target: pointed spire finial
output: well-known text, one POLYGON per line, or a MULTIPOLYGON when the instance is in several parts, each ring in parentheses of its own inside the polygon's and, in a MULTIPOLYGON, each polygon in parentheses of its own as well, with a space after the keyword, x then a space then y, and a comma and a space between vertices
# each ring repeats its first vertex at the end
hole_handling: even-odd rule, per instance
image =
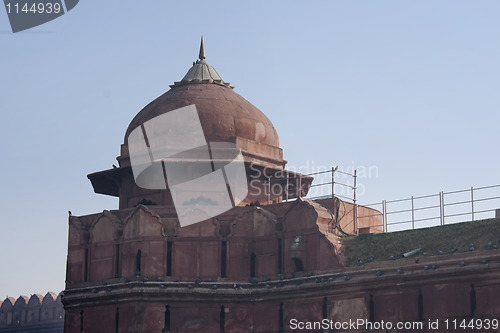
POLYGON ((206 58, 205 53, 204 45, 203 40, 203 35, 201 38, 200 50, 199 53, 199 58, 200 60, 204 60, 206 58))

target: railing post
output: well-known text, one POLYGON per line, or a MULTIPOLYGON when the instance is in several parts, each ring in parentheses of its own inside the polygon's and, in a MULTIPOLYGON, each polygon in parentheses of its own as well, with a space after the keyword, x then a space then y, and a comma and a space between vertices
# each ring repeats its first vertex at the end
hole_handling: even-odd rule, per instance
POLYGON ((412 215, 412 230, 416 229, 415 228, 415 224, 414 209, 414 198, 412 195, 411 199, 412 215))
POLYGON ((332 168, 332 173, 331 177, 332 181, 332 192, 331 190, 332 196, 332 200, 335 196, 334 195, 334 183, 335 185, 334 179, 334 175, 335 171, 333 166, 332 168))
POLYGON ((444 193, 442 190, 439 194, 440 202, 440 224, 443 225, 445 224, 444 204, 444 193))
POLYGON ((357 178, 357 170, 354 170, 353 181, 353 188, 354 192, 353 197, 353 219, 355 230, 357 235, 359 235, 359 227, 357 217, 357 207, 356 198, 357 178))
POLYGON ((302 174, 299 174, 299 179, 298 198, 301 198, 302 186, 302 174))
POLYGON ((384 232, 388 232, 387 227, 387 215, 386 200, 384 200, 382 201, 382 205, 383 223, 383 230, 384 232))
POLYGON ((473 187, 471 187, 471 197, 472 213, 472 221, 474 221, 474 196, 473 187))

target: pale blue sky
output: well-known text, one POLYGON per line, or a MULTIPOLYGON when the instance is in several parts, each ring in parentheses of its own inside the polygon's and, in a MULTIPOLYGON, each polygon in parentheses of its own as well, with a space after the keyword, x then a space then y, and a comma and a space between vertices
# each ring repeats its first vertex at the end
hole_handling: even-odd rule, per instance
POLYGON ((94 194, 86 174, 109 168, 116 160, 128 124, 137 112, 183 77, 197 56, 200 36, 204 35, 207 60, 236 91, 259 108, 270 118, 278 132, 285 157, 291 167, 309 166, 308 171, 339 164, 342 169, 375 167, 377 171, 359 181, 366 190, 360 201, 366 203, 499 183, 498 129, 500 125, 500 4, 497 0, 483 1, 280 1, 212 2, 202 1, 99 1, 85 0, 60 18, 25 32, 11 34, 6 12, 0 13, 0 110, 2 117, 0 183, 0 298, 63 290, 67 247, 67 211, 82 215, 117 208, 117 200, 94 194))

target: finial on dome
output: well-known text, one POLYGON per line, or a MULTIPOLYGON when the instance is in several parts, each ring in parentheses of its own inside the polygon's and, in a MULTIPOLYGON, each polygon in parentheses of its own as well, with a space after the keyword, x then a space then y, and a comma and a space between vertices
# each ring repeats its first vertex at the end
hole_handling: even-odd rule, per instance
POLYGON ((199 55, 199 60, 193 63, 192 67, 188 71, 181 81, 175 82, 169 87, 183 86, 181 85, 193 84, 212 83, 228 87, 232 89, 234 88, 228 82, 224 82, 216 71, 206 60, 204 44, 203 40, 203 36, 201 36, 201 39, 199 55))
POLYGON ((200 60, 204 60, 206 58, 205 53, 204 45, 203 40, 203 35, 201 38, 200 50, 199 53, 199 58, 200 60))

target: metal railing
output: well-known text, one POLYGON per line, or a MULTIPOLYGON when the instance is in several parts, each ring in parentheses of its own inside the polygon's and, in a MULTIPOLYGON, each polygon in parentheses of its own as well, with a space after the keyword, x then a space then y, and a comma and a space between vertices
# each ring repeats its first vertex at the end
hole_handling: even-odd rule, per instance
MULTIPOLYGON (((384 232, 412 229, 470 221, 494 217, 496 211, 500 212, 500 184, 480 187, 471 187, 467 189, 446 192, 442 191, 435 194, 419 196, 413 196, 404 199, 388 200, 361 206, 374 209, 375 213, 368 215, 358 215, 357 182, 357 171, 349 172, 338 170, 338 167, 333 168, 308 174, 304 176, 315 176, 316 182, 310 185, 308 197, 312 199, 318 199, 339 197, 353 204, 352 212, 353 216, 354 230, 359 234, 359 220, 382 215, 382 225, 371 225, 371 227, 378 227, 384 232), (345 177, 339 180, 339 176, 345 177)), ((302 175, 298 174, 298 188, 302 189, 302 175)), ((286 191, 283 200, 289 201, 288 192, 286 191)), ((287 175, 286 180, 286 189, 290 181, 287 175)), ((297 182, 297 174, 293 179, 297 182)), ((300 189, 298 196, 303 192, 300 189)))
MULTIPOLYGON (((284 201, 294 200, 297 197, 302 197, 303 187, 302 177, 304 176, 309 177, 321 175, 330 174, 327 181, 323 178, 319 177, 319 182, 315 182, 309 186, 309 192, 307 197, 311 199, 316 199, 338 197, 348 200, 354 204, 357 202, 356 192, 357 186, 357 172, 355 169, 353 173, 345 172, 337 169, 339 167, 333 167, 329 170, 322 171, 306 174, 302 174, 298 173, 291 176, 288 174, 283 178, 285 182, 281 191, 280 192, 284 201), (336 178, 334 174, 340 174, 352 179, 350 180, 352 184, 343 183, 336 178), (347 194, 343 195, 344 191, 335 190, 336 186, 342 187, 344 189, 353 190, 352 195, 347 194), (294 192, 292 198, 289 198, 289 188, 294 192), (314 193, 318 188, 320 193, 321 194, 314 193), (326 191, 324 190, 326 186, 326 191)), ((265 182, 267 201, 271 203, 271 197, 273 182, 280 184, 282 180, 281 178, 274 180, 271 178, 265 182)))
POLYGON ((494 217, 494 213, 500 206, 500 185, 490 185, 492 186, 474 187, 462 190, 446 192, 442 191, 436 194, 420 196, 413 196, 409 198, 394 200, 384 200, 378 203, 363 205, 382 211, 383 221, 382 228, 384 232, 418 228, 470 221, 494 217), (397 230, 389 230, 391 228, 397 230))
POLYGON ((332 198, 337 197, 347 200, 353 204, 352 212, 353 216, 352 222, 354 223, 353 230, 355 230, 356 234, 359 234, 358 212, 357 195, 357 170, 355 170, 351 173, 339 170, 338 167, 332 167, 331 170, 328 170, 307 174, 307 176, 314 176, 330 174, 331 179, 325 180, 320 178, 319 182, 311 185, 310 188, 314 194, 314 189, 327 188, 327 195, 313 196, 309 198, 314 199, 332 198), (336 174, 345 178, 344 180, 339 181, 339 177, 336 174), (336 191, 336 187, 342 189, 336 191), (344 196, 344 191, 348 192, 344 196), (352 195, 348 194, 352 191, 352 195))
MULTIPOLYGON (((352 173, 338 170, 338 166, 327 170, 315 172, 303 175, 299 173, 292 175, 288 174, 283 178, 277 178, 273 181, 279 184, 284 180, 284 189, 281 191, 282 199, 287 202, 298 197, 302 197, 302 193, 308 191, 303 191, 302 186, 304 185, 302 181, 302 176, 310 177, 314 176, 315 182, 309 186, 307 197, 311 199, 321 199, 338 197, 348 201, 353 204, 352 212, 353 216, 354 230, 359 234, 358 216, 357 191, 357 172, 355 169, 352 173), (290 187, 294 193, 290 199, 289 195, 289 191, 290 187)), ((271 204, 272 181, 271 177, 265 182, 267 202, 271 204)))
POLYGON ((311 189, 318 187, 331 186, 331 191, 326 195, 313 197, 313 198, 330 197, 334 196, 346 199, 352 201, 355 205, 356 201, 357 177, 357 172, 355 169, 353 174, 347 172, 341 171, 336 168, 332 167, 331 170, 322 171, 309 174, 306 176, 313 176, 322 174, 326 174, 331 173, 331 181, 325 181, 321 183, 317 183, 310 186, 311 189), (335 185, 337 185, 349 189, 353 190, 353 196, 345 196, 338 193, 335 195, 336 191, 335 190, 335 185), (352 177, 352 185, 340 182, 335 180, 335 173, 336 173, 352 177))

